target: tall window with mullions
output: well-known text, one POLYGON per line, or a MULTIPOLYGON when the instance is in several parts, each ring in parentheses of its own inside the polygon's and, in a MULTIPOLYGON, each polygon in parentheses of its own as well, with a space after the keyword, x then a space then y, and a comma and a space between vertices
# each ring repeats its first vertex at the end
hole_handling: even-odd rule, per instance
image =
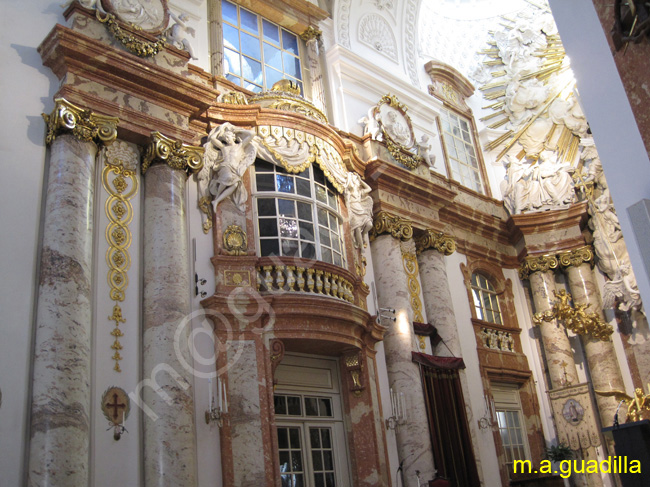
POLYGON ((229 80, 253 92, 260 92, 269 88, 276 82, 282 79, 288 79, 298 84, 302 95, 303 91, 300 57, 299 39, 296 35, 250 11, 226 0, 222 0, 222 18, 224 54, 224 76, 229 80))
POLYGON ((338 192, 326 178, 323 171, 314 163, 298 174, 291 174, 282 168, 258 159, 255 164, 256 204, 258 228, 258 247, 260 256, 290 256, 324 261, 345 268, 345 257, 338 192))

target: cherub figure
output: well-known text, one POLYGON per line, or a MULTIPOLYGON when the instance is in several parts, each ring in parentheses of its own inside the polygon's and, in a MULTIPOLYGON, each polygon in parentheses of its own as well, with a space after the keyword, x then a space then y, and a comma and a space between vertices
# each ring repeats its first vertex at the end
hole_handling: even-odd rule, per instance
POLYGON ((436 158, 435 154, 431 154, 432 145, 428 143, 429 141, 429 136, 424 133, 421 137, 420 141, 417 145, 417 155, 423 158, 429 168, 434 169, 436 158))
POLYGON ((227 122, 211 130, 205 145, 204 166, 197 175, 197 180, 199 187, 199 204, 207 198, 214 197, 214 207, 227 198, 232 196, 233 203, 244 212, 248 195, 242 183, 242 178, 249 166, 253 164, 257 153, 257 147, 254 141, 255 135, 254 131, 236 127, 227 122))
POLYGON ((630 397, 623 391, 618 390, 604 391, 595 391, 598 395, 609 397, 614 397, 618 401, 624 401, 628 406, 626 422, 633 422, 641 420, 648 417, 650 414, 650 394, 645 395, 641 388, 636 388, 635 390, 634 397, 630 397))
POLYGON ((195 55, 192 47, 188 39, 188 35, 195 36, 195 29, 186 25, 190 18, 186 13, 182 13, 177 17, 171 10, 169 13, 171 18, 176 22, 165 30, 165 35, 167 39, 172 45, 189 53, 193 60, 199 59, 195 55))

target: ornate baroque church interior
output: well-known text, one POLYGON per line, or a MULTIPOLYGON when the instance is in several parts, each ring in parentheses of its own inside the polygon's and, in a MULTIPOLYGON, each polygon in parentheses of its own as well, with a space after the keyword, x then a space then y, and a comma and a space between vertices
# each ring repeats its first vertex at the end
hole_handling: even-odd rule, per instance
POLYGON ((650 298, 650 144, 647 9, 638 2, 535 0, 71 0, 65 1, 3 1, 2 160, 3 339, 0 345, 0 482, 3 486, 370 487, 628 486, 645 484, 650 407, 650 333, 643 303, 650 298))

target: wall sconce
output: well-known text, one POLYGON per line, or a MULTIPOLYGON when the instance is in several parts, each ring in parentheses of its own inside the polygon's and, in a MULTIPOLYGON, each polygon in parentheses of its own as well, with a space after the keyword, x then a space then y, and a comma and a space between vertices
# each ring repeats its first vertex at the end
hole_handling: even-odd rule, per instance
POLYGON ((381 321, 385 319, 385 320, 395 322, 396 320, 395 314, 396 310, 392 308, 379 308, 379 312, 377 321, 381 324, 381 321), (385 316, 388 314, 392 314, 394 316, 385 316))
POLYGON ((210 422, 216 422, 218 427, 222 428, 224 415, 228 413, 228 404, 225 383, 217 377, 216 383, 217 393, 217 401, 214 405, 214 398, 212 386, 212 379, 208 378, 209 388, 209 409, 205 411, 205 418, 206 424, 210 424, 210 422))
POLYGON ((494 402, 491 396, 484 394, 484 413, 482 417, 478 419, 478 423, 479 429, 483 429, 492 428, 495 424, 495 419, 496 414, 495 409, 494 402))
POLYGON ((398 426, 406 423, 407 419, 406 399, 403 392, 395 393, 391 387, 390 392, 392 414, 389 418, 385 419, 386 427, 393 430, 398 426))
POLYGON ((128 396, 124 389, 118 387, 112 386, 103 393, 101 401, 101 410, 105 417, 109 421, 109 426, 106 431, 113 429, 113 437, 115 441, 119 441, 124 433, 128 433, 125 427, 125 421, 130 411, 130 401, 128 396))

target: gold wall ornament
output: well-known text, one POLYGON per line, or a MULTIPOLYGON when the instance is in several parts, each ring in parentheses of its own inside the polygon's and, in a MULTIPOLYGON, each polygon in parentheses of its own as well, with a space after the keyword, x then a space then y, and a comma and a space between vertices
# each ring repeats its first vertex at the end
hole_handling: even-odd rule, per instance
POLYGON ((69 132, 82 141, 92 141, 101 142, 106 145, 110 144, 117 138, 117 126, 119 122, 119 118, 94 114, 91 110, 82 108, 75 105, 62 98, 55 98, 55 107, 51 114, 41 114, 47 125, 46 144, 50 145, 60 133, 69 132))
POLYGON ((173 169, 182 170, 188 173, 194 173, 200 171, 203 165, 203 161, 204 147, 186 145, 180 141, 169 138, 159 132, 153 132, 151 135, 152 140, 147 147, 143 160, 142 167, 142 173, 145 174, 150 165, 156 162, 161 162, 166 163, 173 169))
POLYGON ((234 91, 230 91, 221 94, 217 99, 218 102, 223 103, 238 105, 249 105, 248 100, 246 96, 242 92, 234 91))
POLYGON ((284 79, 275 83, 271 89, 253 96, 249 100, 249 104, 258 104, 267 108, 290 111, 300 114, 324 124, 328 123, 327 116, 319 109, 309 101, 302 97, 298 86, 289 80, 284 79))
POLYGON ((238 225, 230 225, 224 231, 222 240, 223 242, 224 248, 229 255, 246 255, 247 251, 247 236, 244 230, 238 225))
POLYGON ((360 352, 355 352, 344 356, 344 360, 345 366, 349 373, 352 380, 352 386, 350 390, 355 396, 359 397, 365 388, 362 382, 361 374, 362 372, 362 364, 360 352))
POLYGON ((559 262, 556 255, 546 254, 539 256, 527 256, 521 264, 519 270, 519 276, 521 280, 525 280, 529 278, 530 274, 537 272, 545 272, 556 269, 558 268, 559 262))
POLYGON ((207 234, 212 227, 213 214, 212 205, 212 201, 210 197, 200 197, 198 204, 199 210, 207 216, 206 220, 203 222, 202 226, 204 234, 207 234))
POLYGON ((562 267, 568 267, 573 266, 577 267, 585 263, 589 263, 593 268, 594 264, 594 254, 592 245, 588 245, 580 248, 558 254, 558 258, 559 262, 562 267))
POLYGON ((119 351, 123 348, 119 340, 124 335, 119 328, 120 323, 125 323, 119 303, 125 301, 125 292, 128 285, 128 273, 131 263, 129 248, 133 239, 129 226, 133 218, 133 209, 131 201, 138 191, 138 180, 136 172, 138 153, 124 141, 117 141, 105 149, 104 156, 104 166, 102 170, 102 186, 109 195, 104 206, 105 213, 108 219, 108 224, 105 231, 105 236, 108 246, 106 257, 108 268, 108 283, 110 287, 109 296, 111 300, 115 302, 112 315, 107 318, 115 323, 115 327, 111 333, 115 337, 111 347, 114 351, 112 358, 115 362, 114 368, 115 372, 121 372, 119 361, 123 359, 119 351))
MULTIPOLYGON (((166 45, 165 39, 161 38, 154 42, 148 42, 137 39, 134 35, 125 33, 120 26, 114 14, 108 13, 102 18, 100 11, 96 10, 96 17, 100 22, 106 24, 108 30, 126 49, 140 57, 150 57, 159 53, 166 45)), ((143 30, 134 25, 133 28, 136 30, 143 30)))
POLYGON ((590 305, 579 303, 573 307, 568 303, 573 297, 562 288, 560 291, 553 291, 557 299, 550 310, 535 313, 533 317, 533 322, 537 325, 541 325, 543 321, 550 322, 556 319, 569 329, 575 333, 581 335, 591 334, 594 338, 603 341, 609 341, 614 330, 612 326, 604 322, 596 312, 586 312, 590 305))
POLYGON ((423 323, 424 319, 422 313, 422 302, 420 298, 419 269, 416 254, 406 249, 401 244, 401 249, 403 266, 407 276, 407 283, 411 307, 413 311, 413 321, 423 323))
POLYGON ((446 235, 442 232, 436 232, 428 228, 424 233, 415 237, 416 253, 419 254, 428 249, 434 249, 443 254, 448 256, 453 254, 456 250, 456 243, 454 237, 446 235))
MULTIPOLYGON (((614 397, 617 402, 624 401, 628 407, 627 411, 626 422, 634 422, 646 419, 650 419, 650 393, 646 395, 642 388, 636 388, 633 397, 628 396, 624 391, 615 390, 607 391, 601 391, 595 390, 596 393, 602 396, 609 397, 614 397)), ((650 392, 650 384, 648 384, 648 389, 650 392)))
POLYGON ((373 227, 370 232, 369 236, 370 240, 374 240, 378 236, 385 233, 390 233, 394 238, 398 238, 402 240, 407 240, 413 237, 413 230, 411 221, 391 214, 381 210, 373 219, 373 227))

